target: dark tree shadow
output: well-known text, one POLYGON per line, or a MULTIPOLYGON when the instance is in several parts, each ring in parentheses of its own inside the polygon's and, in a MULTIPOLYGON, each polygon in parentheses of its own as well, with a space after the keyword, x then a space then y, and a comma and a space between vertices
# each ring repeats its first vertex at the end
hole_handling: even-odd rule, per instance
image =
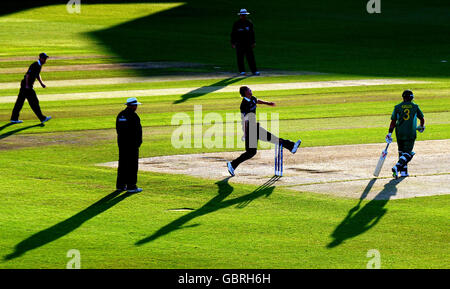
POLYGON ((221 89, 227 86, 240 81, 246 78, 247 77, 229 77, 231 78, 224 79, 217 82, 213 84, 208 86, 204 86, 193 90, 181 96, 181 98, 173 102, 173 104, 177 104, 182 103, 192 98, 196 98, 221 89))
POLYGON ((120 195, 121 191, 114 191, 82 211, 67 219, 35 234, 22 241, 15 246, 14 252, 8 255, 4 256, 4 260, 8 261, 21 256, 27 252, 48 244, 70 233, 87 221, 109 209, 131 195, 133 193, 125 193, 120 195))
POLYGON ((363 192, 357 205, 350 210, 344 220, 339 224, 331 235, 334 240, 327 245, 327 248, 333 248, 343 243, 344 241, 364 233, 374 227, 387 212, 386 205, 392 196, 396 195, 397 190, 396 186, 405 178, 394 179, 385 185, 382 191, 377 194, 374 199, 369 202, 363 207, 361 209, 361 203, 367 196, 377 179, 373 177, 370 181, 363 192))
POLYGON ((241 209, 247 206, 252 201, 265 195, 266 197, 270 196, 275 188, 274 184, 275 184, 279 177, 273 177, 265 183, 249 194, 224 201, 233 191, 234 188, 228 183, 229 177, 228 177, 223 180, 216 182, 218 189, 218 195, 209 201, 200 208, 185 215, 175 220, 161 228, 151 235, 135 243, 135 245, 139 246, 155 240, 176 230, 198 226, 200 224, 196 224, 185 226, 186 223, 198 217, 235 205, 241 209))
MULTIPOLYGON (((44 127, 45 125, 41 123, 34 125, 32 125, 24 127, 9 131, 5 133, 0 135, 0 140, 10 136, 24 130, 30 129, 36 127, 44 127)), ((13 124, 10 123, 5 125, 1 127, 0 126, 0 131, 13 124)))
MULTIPOLYGON (((391 3, 390 15, 381 16, 386 18, 381 22, 379 17, 361 20, 362 5, 356 1, 346 1, 345 6, 339 1, 326 1, 326 5, 313 1, 286 1, 284 9, 274 9, 274 5, 267 1, 248 1, 248 8, 256 12, 252 18, 257 26, 258 51, 257 63, 267 69, 305 70, 356 75, 403 77, 449 77, 450 71, 446 64, 441 62, 448 53, 448 39, 440 35, 448 35, 448 1, 433 1, 433 8, 425 1, 412 1, 406 6, 399 3, 391 3), (418 37, 433 53, 432 57, 421 45, 408 45, 418 37), (406 22, 396 16, 408 15, 412 16, 406 22), (289 23, 293 31, 280 32, 289 23), (298 33, 301 26, 301 41, 297 41, 296 33, 298 33), (422 13, 416 12, 427 8, 426 18, 422 13), (340 16, 326 17, 330 12, 340 16), (270 17, 262 15, 269 12, 270 17)), ((124 62, 157 61, 176 61, 200 63, 236 69, 234 55, 229 43, 232 23, 238 18, 235 13, 240 7, 230 1, 216 1, 213 6, 206 0, 186 0, 180 5, 96 31, 85 32, 87 36, 124 62)), ((55 4, 66 4, 69 0, 22 0, 20 1, 3 1, 0 16, 28 9, 55 4)), ((82 0, 81 5, 104 3, 181 3, 174 0, 82 0)), ((134 74, 145 76, 167 74, 168 70, 157 72, 153 69, 136 69, 134 74)), ((183 70, 176 68, 176 73, 183 70)))

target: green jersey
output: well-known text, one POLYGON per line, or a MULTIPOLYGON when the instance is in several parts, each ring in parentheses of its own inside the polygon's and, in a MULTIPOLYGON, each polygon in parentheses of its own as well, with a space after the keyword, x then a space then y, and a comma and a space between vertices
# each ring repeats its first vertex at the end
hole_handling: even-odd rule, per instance
POLYGON ((396 121, 396 125, 395 130, 397 139, 407 140, 408 139, 416 139, 417 118, 424 118, 423 114, 418 105, 412 102, 403 102, 397 105, 396 105, 392 114, 391 119, 396 121))

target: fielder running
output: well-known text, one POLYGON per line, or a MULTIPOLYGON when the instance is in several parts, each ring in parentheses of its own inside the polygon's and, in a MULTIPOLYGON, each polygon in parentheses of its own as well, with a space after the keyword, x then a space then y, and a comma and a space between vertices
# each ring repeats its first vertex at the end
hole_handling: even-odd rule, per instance
POLYGON ((258 125, 260 124, 256 122, 256 108, 257 104, 263 104, 271 106, 275 106, 275 103, 261 100, 253 96, 250 88, 246 86, 242 86, 240 89, 240 93, 243 98, 240 107, 242 126, 244 133, 246 151, 233 161, 227 163, 228 169, 231 176, 235 175, 234 171, 240 164, 256 155, 258 140, 261 140, 275 144, 282 144, 284 148, 288 149, 291 153, 295 154, 302 141, 300 139, 295 143, 289 140, 279 138, 258 125))
POLYGON ((395 128, 398 147, 399 159, 395 166, 392 169, 394 179, 395 178, 409 176, 407 165, 411 160, 415 154, 413 151, 415 140, 417 135, 416 130, 422 133, 425 129, 425 123, 424 116, 418 105, 412 102, 414 97, 413 92, 409 90, 405 90, 402 95, 403 99, 403 102, 395 106, 394 110, 391 117, 391 121, 388 134, 386 137, 386 143, 392 143, 392 133, 395 128), (420 126, 417 127, 417 117, 420 121, 420 126))

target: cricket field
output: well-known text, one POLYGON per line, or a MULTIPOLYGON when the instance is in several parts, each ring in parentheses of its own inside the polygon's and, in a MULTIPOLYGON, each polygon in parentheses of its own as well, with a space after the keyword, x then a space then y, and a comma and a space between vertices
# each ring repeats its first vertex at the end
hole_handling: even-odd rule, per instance
POLYGON ((366 1, 264 1, 250 0, 246 2, 193 0, 179 1, 81 1, 80 11, 67 10, 66 1, 48 0, 8 4, 0 13, 0 268, 47 268, 62 269, 73 265, 73 254, 78 254, 80 268, 238 269, 341 268, 363 269, 373 264, 373 252, 378 253, 378 268, 450 268, 450 65, 450 4, 444 0, 381 1, 381 13, 367 13, 366 1), (259 99, 276 102, 276 107, 258 106, 259 116, 267 116, 268 130, 277 125, 280 137, 303 142, 296 154, 284 153, 284 177, 274 179, 273 148, 261 146, 256 156, 239 167, 234 178, 230 178, 225 163, 243 152, 239 120, 226 117, 238 113, 241 100, 238 90, 241 85, 248 85, 259 99), (405 89, 411 89, 425 116, 425 131, 418 134, 414 156, 409 167, 411 177, 394 180, 389 171, 398 158, 395 137, 379 178, 371 176, 383 149, 392 111, 405 89), (136 97, 142 104, 137 111, 144 129, 138 184, 144 191, 136 194, 115 192, 118 154, 115 120, 128 97, 136 97), (229 40, 232 24, 241 8, 248 9, 256 31, 255 57, 262 76, 238 76, 235 55, 229 40), (26 102, 21 113, 22 124, 9 124, 10 117, 24 73, 42 51, 50 56, 40 73, 47 88, 35 87, 43 113, 53 118, 42 126, 26 102), (195 131, 186 146, 174 146, 174 135, 181 127, 173 118, 180 116, 191 120, 189 131, 195 131), (223 130, 206 143, 212 127, 223 130), (224 131, 229 123, 236 129, 231 133, 224 131), (223 119, 221 126, 210 119, 223 119))

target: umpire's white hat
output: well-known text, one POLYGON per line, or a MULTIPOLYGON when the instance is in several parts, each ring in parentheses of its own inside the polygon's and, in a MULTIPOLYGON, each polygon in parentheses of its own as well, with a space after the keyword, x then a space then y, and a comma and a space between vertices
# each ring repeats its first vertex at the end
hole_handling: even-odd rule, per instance
POLYGON ((250 13, 245 9, 240 9, 240 13, 239 11, 238 15, 249 15, 250 13))
POLYGON ((134 97, 130 97, 132 98, 128 98, 126 103, 124 104, 129 105, 140 105, 141 103, 137 101, 138 100, 134 97))

